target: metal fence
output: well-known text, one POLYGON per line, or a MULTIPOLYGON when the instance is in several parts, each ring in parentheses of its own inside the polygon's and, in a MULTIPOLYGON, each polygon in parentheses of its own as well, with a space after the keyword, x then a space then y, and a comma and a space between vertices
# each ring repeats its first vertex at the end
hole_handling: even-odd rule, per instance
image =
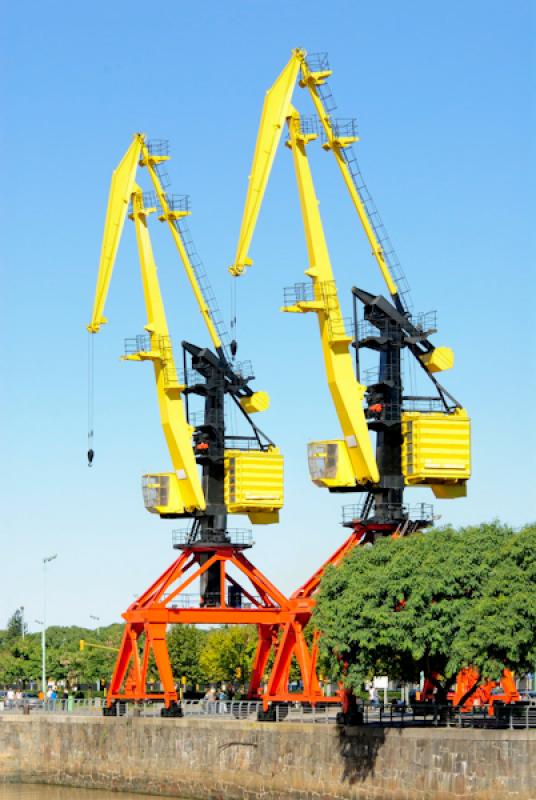
POLYGON ((408 705, 401 703, 386 706, 382 705, 365 705, 358 708, 362 716, 363 724, 398 727, 405 727, 409 726, 422 727, 499 728, 522 729, 536 728, 536 705, 521 703, 509 705, 496 703, 491 714, 488 706, 473 707, 470 711, 450 705, 420 704, 408 705))
MULTIPOLYGON (((401 703, 389 705, 377 705, 359 704, 350 719, 343 717, 341 703, 319 703, 315 705, 297 702, 293 703, 274 703, 269 718, 272 722, 322 723, 327 724, 344 723, 382 727, 448 727, 473 728, 536 729, 536 704, 515 704, 511 705, 495 704, 492 714, 488 714, 488 706, 476 707, 466 712, 459 707, 424 704, 408 705, 401 703)), ((181 706, 184 718, 210 718, 214 720, 247 720, 268 719, 262 712, 262 701, 232 700, 219 700, 209 701, 203 700, 183 700, 181 706)), ((0 714, 6 714, 102 716, 106 704, 103 698, 77 700, 71 699, 66 700, 0 703, 0 714)), ((120 701, 113 705, 114 713, 119 717, 159 717, 164 706, 163 701, 129 702, 120 701)))
POLYGON ((41 701, 32 699, 12 702, 6 701, 0 702, 0 713, 35 714, 68 714, 97 715, 101 714, 106 702, 104 698, 81 699, 81 700, 71 698, 65 700, 61 699, 41 701))

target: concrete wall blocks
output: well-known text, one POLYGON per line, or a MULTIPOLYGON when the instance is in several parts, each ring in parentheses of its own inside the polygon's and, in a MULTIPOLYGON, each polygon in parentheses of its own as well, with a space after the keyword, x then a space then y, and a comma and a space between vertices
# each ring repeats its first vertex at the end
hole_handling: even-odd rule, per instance
POLYGON ((502 800, 536 800, 536 731, 505 731, 458 729, 390 729, 370 727, 341 730, 334 725, 285 723, 272 724, 213 719, 99 718, 0 715, 0 781, 20 781, 123 790, 205 800, 372 800, 502 800))

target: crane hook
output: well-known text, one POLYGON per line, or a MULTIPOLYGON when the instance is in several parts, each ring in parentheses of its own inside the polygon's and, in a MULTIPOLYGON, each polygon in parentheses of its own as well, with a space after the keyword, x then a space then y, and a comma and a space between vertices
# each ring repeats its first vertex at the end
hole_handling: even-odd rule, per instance
POLYGON ((88 451, 87 455, 88 459, 88 467, 91 467, 92 465, 93 460, 94 456, 94 451, 91 447, 88 451))

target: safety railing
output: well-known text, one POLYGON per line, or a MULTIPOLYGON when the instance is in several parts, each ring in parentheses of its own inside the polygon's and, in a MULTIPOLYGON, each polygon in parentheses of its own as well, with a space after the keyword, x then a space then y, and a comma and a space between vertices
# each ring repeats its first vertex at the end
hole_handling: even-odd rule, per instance
MULTIPOLYGON (((142 205, 144 209, 155 209, 159 208, 159 206, 156 193, 153 191, 145 191, 141 193, 142 197, 142 205)), ((133 213, 133 203, 131 199, 128 208, 128 214, 131 216, 133 213)))
POLYGON ((253 368, 252 363, 249 359, 244 361, 236 362, 233 366, 233 370, 236 375, 241 378, 245 380, 251 380, 255 377, 253 368))
POLYGON ((385 403, 383 402, 372 404, 365 409, 365 414, 370 423, 369 427, 372 427, 374 423, 400 423, 402 419, 402 414, 406 412, 423 414, 430 413, 445 413, 445 406, 440 397, 415 397, 417 398, 404 399, 402 405, 395 403, 385 403))
POLYGON ((124 350, 125 356, 135 355, 141 352, 149 352, 151 349, 151 340, 149 334, 140 334, 134 337, 129 337, 124 340, 124 350))
MULTIPOLYGON (((182 593, 173 598, 168 607, 176 609, 207 608, 213 608, 222 606, 222 599, 220 593, 205 593, 203 596, 199 593, 182 593)), ((232 591, 231 587, 228 587, 228 593, 225 599, 225 606, 232 608, 257 608, 264 605, 259 595, 251 595, 247 598, 240 590, 232 591)), ((164 602, 167 600, 168 595, 164 594, 162 598, 164 602)))
POLYGON ((378 724, 384 726, 424 726, 442 727, 527 729, 536 728, 536 705, 520 703, 509 704, 495 703, 491 713, 488 705, 476 706, 469 710, 457 706, 428 703, 407 704, 403 703, 395 703, 388 705, 362 706, 363 724, 378 724))
POLYGON ((71 697, 66 699, 46 700, 44 701, 36 699, 17 701, 13 702, 5 701, 0 701, 0 713, 13 713, 22 714, 45 713, 53 714, 58 713, 73 713, 85 715, 97 715, 101 714, 106 702, 104 698, 97 698, 77 699, 71 697))
POLYGON ((320 703, 316 705, 298 703, 296 704, 277 704, 275 707, 275 722, 290 722, 328 723, 335 724, 340 718, 342 711, 342 705, 337 703, 322 704, 320 703))
POLYGON ((307 302, 315 300, 315 290, 312 283, 300 282, 302 283, 296 283, 290 286, 284 287, 283 292, 283 303, 284 307, 292 306, 300 302, 307 302))
MULTIPOLYGON (((331 125, 331 130, 334 137, 338 139, 347 138, 357 138, 358 134, 358 127, 356 118, 332 118, 330 119, 331 125)), ((306 115, 300 117, 300 129, 302 134, 316 136, 320 142, 325 143, 329 140, 322 123, 317 115, 306 115)))
POLYGON ((190 196, 186 194, 178 194, 174 193, 170 194, 166 193, 165 198, 170 210, 176 212, 190 213, 190 196))
POLYGON ((342 507, 342 524, 346 525, 366 519, 380 516, 383 518, 391 518, 397 520, 411 519, 425 521, 433 521, 434 517, 434 509, 432 504, 421 503, 412 505, 392 503, 386 503, 372 504, 365 499, 362 503, 356 504, 346 505, 342 507))
POLYGON ((160 157, 169 157, 169 153, 170 149, 169 144, 169 140, 165 139, 152 139, 147 142, 147 148, 150 155, 160 157))
POLYGON ((446 409, 440 397, 404 397, 402 411, 405 412, 432 413, 442 412, 446 409))
POLYGON ((380 337, 394 338, 399 331, 399 326, 394 322, 390 320, 383 320, 376 325, 368 320, 363 320, 358 323, 358 341, 361 346, 366 346, 370 342, 374 342, 380 337))
MULTIPOLYGON (((275 703, 269 707, 268 715, 262 713, 263 705, 261 700, 204 699, 182 699, 180 706, 184 718, 201 718, 206 717, 223 720, 263 720, 272 722, 363 725, 387 727, 432 727, 523 730, 536 729, 536 705, 528 703, 502 704, 495 702, 492 714, 486 706, 474 707, 469 711, 459 707, 429 703, 406 704, 400 701, 389 704, 357 704, 350 714, 343 714, 341 703, 275 703)), ((105 698, 59 700, 10 702, 0 701, 0 715, 42 714, 57 715, 102 716, 106 707, 105 698)), ((115 701, 108 712, 110 716, 125 717, 159 717, 164 706, 163 701, 159 698, 152 701, 115 701)))
POLYGON ((197 716, 223 717, 229 719, 251 719, 255 720, 259 711, 262 707, 262 701, 209 700, 203 699, 198 700, 183 700, 181 704, 184 716, 192 717, 197 716))
POLYGON ((362 378, 364 382, 368 387, 372 387, 378 384, 391 384, 399 382, 401 370, 396 361, 392 363, 387 363, 368 368, 362 372, 362 378))
POLYGON ((335 281, 322 281, 314 284, 310 282, 300 282, 283 288, 283 303, 284 307, 292 306, 298 303, 304 302, 319 301, 323 302, 327 311, 332 310, 335 302, 338 308, 338 300, 337 287, 335 281))
POLYGON ((305 59, 308 69, 312 72, 322 72, 330 70, 328 52, 315 52, 313 53, 308 53, 305 59))
POLYGON ((413 313, 409 318, 413 326, 418 329, 420 333, 425 333, 429 335, 437 331, 437 311, 435 310, 425 312, 421 312, 413 313))
MULTIPOLYGON (((222 543, 240 546, 245 546, 250 547, 253 543, 253 537, 251 529, 228 528, 225 533, 227 539, 222 543)), ((172 543, 174 547, 181 546, 186 546, 190 544, 194 544, 199 537, 199 531, 194 531, 190 528, 178 529, 172 531, 172 543)), ((211 529, 203 529, 203 533, 208 534, 217 533, 211 529)))
MULTIPOLYGON (((307 55, 306 62, 308 67, 311 72, 325 72, 330 71, 329 61, 327 53, 313 53, 307 55)), ((328 82, 324 82, 316 85, 316 89, 322 101, 324 108, 329 115, 338 107, 328 82)))
POLYGON ((231 435, 229 436, 225 436, 225 449, 228 450, 257 451, 266 449, 266 447, 261 447, 257 438, 252 436, 247 436, 231 435))

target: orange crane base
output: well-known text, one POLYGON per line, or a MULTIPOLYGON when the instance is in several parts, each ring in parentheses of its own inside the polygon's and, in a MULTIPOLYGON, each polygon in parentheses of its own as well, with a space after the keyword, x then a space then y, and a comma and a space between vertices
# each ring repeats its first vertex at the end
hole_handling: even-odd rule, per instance
POLYGON ((163 699, 167 709, 179 700, 166 643, 166 629, 169 624, 249 624, 258 626, 258 641, 249 688, 250 699, 263 699, 265 708, 273 701, 305 700, 311 702, 332 698, 324 698, 316 673, 316 646, 312 655, 305 640, 304 629, 310 619, 313 604, 306 598, 286 598, 245 556, 242 547, 233 544, 209 545, 193 545, 183 547, 181 555, 123 614, 126 625, 107 697, 108 708, 116 701, 155 699, 163 699), (202 594, 191 595, 186 591, 215 565, 219 565, 219 589, 216 602, 203 603, 202 594), (293 657, 298 664, 304 691, 298 695, 288 693, 288 679, 293 657), (157 693, 147 692, 147 671, 152 652, 163 690, 157 693), (266 691, 262 692, 261 685, 268 661, 273 652, 274 660, 266 691), (230 568, 235 568, 238 578, 230 575, 230 568))

